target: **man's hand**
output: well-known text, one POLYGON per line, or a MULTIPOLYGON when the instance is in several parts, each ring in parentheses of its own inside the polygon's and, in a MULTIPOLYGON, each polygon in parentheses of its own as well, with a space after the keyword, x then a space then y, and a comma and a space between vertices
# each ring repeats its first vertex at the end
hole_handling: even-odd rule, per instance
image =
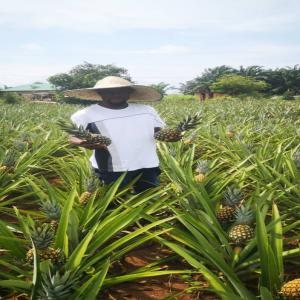
POLYGON ((73 145, 74 145, 86 148, 91 150, 98 149, 103 149, 107 150, 107 146, 102 144, 89 144, 85 142, 87 141, 78 138, 74 136, 69 136, 69 142, 73 145))

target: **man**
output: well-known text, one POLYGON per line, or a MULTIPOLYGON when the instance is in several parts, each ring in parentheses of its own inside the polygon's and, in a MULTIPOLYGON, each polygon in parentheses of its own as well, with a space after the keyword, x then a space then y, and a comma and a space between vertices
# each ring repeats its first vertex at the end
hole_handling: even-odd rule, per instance
POLYGON ((111 139, 112 143, 108 146, 100 145, 87 145, 81 140, 74 137, 69 138, 72 144, 95 150, 90 160, 97 176, 106 184, 116 181, 118 177, 126 171, 127 173, 122 183, 122 187, 138 176, 140 176, 134 186, 135 193, 138 193, 155 186, 159 185, 158 176, 160 173, 158 157, 156 151, 156 145, 154 137, 154 133, 166 125, 158 114, 155 109, 150 106, 136 103, 128 103, 129 100, 142 101, 157 101, 161 99, 161 95, 154 89, 146 86, 136 85, 122 78, 113 76, 109 76, 98 81, 93 88, 66 91, 66 95, 84 99, 88 99, 99 100, 99 102, 77 112, 71 116, 71 120, 78 126, 82 126, 91 132, 103 135, 111 139))

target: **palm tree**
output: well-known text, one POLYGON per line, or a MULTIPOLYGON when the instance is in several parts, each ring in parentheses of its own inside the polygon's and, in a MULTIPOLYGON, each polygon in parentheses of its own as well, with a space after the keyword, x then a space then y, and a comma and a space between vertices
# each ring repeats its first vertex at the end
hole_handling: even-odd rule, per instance
POLYGON ((181 84, 180 90, 185 94, 192 94, 196 92, 203 92, 209 95, 212 95, 212 90, 211 92, 210 86, 220 77, 229 74, 233 74, 237 72, 238 71, 233 68, 229 66, 223 65, 221 66, 217 66, 219 67, 205 69, 201 76, 199 76, 192 80, 188 81, 184 84, 181 84))

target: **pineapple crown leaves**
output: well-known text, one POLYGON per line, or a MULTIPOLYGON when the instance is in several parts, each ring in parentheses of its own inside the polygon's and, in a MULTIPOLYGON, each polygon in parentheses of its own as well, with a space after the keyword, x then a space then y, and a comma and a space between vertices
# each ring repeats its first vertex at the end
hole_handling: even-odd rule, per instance
POLYGON ((60 206, 57 201, 51 200, 47 200, 42 202, 41 203, 41 211, 45 214, 47 218, 53 220, 57 220, 59 219, 61 214, 61 210, 60 206))
POLYGON ((70 134, 79 137, 84 137, 88 134, 91 134, 82 127, 84 126, 79 126, 79 127, 74 123, 65 121, 61 119, 57 121, 57 123, 63 131, 65 131, 70 134))
POLYGON ((186 117, 177 125, 177 129, 182 132, 183 131, 184 131, 195 128, 196 126, 200 124, 202 117, 202 116, 201 112, 197 112, 197 113, 191 116, 191 115, 186 117))
POLYGON ((29 228, 29 232, 32 240, 37 249, 44 249, 50 246, 53 240, 54 236, 54 234, 51 228, 48 223, 44 223, 42 224, 38 224, 30 225, 29 228))
POLYGON ((224 205, 233 207, 238 205, 241 201, 242 197, 242 191, 238 188, 234 186, 229 186, 231 187, 227 187, 224 193, 224 197, 223 202, 224 205))
POLYGON ((234 132, 235 130, 234 126, 232 125, 227 125, 226 127, 226 131, 229 132, 234 132))
POLYGON ((69 271, 66 272, 62 275, 57 271, 54 275, 50 269, 49 272, 42 274, 42 282, 39 293, 40 299, 54 299, 67 300, 73 293, 75 289, 75 286, 77 282, 76 276, 69 271))
POLYGON ((248 207, 250 206, 245 206, 241 205, 243 206, 238 207, 235 212, 235 225, 251 225, 254 221, 254 214, 252 208, 248 207))
POLYGON ((92 133, 87 130, 85 130, 83 126, 79 126, 79 128, 75 123, 64 121, 66 120, 58 120, 57 123, 60 127, 63 130, 69 134, 93 144, 94 143, 106 144, 107 145, 111 144, 111 139, 100 134, 98 134, 92 133))
POLYGON ((197 162, 196 170, 198 173, 205 174, 209 172, 210 168, 210 162, 207 160, 201 160, 197 162))
POLYGON ((95 176, 93 176, 86 179, 86 187, 87 191, 91 193, 94 192, 97 188, 99 181, 99 179, 95 176))

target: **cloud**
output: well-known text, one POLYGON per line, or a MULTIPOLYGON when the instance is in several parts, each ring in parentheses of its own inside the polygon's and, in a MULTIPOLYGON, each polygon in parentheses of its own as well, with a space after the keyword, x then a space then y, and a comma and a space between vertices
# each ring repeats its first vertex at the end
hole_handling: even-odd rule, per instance
POLYGON ((152 49, 146 50, 137 51, 137 53, 154 54, 184 54, 189 52, 192 50, 188 47, 179 45, 164 45, 156 49, 152 49))
POLYGON ((21 48, 27 50, 31 51, 40 50, 43 48, 40 44, 32 42, 33 43, 29 43, 21 45, 21 48))
POLYGON ((209 1, 203 0, 163 0, 159 1, 141 0, 112 0, 108 1, 98 0, 54 0, 50 1, 28 0, 24 6, 23 0, 10 0, 3 3, 1 7, 0 18, 0 24, 13 27, 36 28, 40 29, 57 28, 81 32, 90 32, 109 33, 116 30, 131 29, 201 29, 206 30, 215 29, 233 31, 240 30, 253 31, 262 31, 273 30, 298 22, 300 2, 292 0, 266 0, 262 1, 254 0, 237 1, 233 0, 213 0, 209 1))

